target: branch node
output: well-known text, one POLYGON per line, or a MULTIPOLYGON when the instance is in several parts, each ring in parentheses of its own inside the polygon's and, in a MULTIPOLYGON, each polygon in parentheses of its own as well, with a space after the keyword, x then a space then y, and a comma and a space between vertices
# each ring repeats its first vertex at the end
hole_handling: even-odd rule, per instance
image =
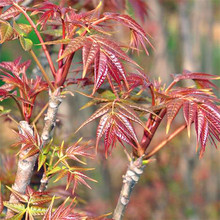
POLYGON ((121 203, 125 206, 128 204, 129 200, 129 199, 124 196, 121 198, 121 203))

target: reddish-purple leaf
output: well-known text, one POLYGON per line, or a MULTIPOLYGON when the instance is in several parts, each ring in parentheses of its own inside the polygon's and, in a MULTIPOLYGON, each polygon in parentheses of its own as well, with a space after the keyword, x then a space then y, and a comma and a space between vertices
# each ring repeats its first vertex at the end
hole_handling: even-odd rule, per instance
POLYGON ((173 120, 176 116, 183 104, 183 100, 179 99, 172 99, 174 100, 170 100, 166 105, 167 109, 167 124, 166 133, 168 133, 170 126, 173 120))
POLYGON ((180 74, 175 76, 174 79, 176 82, 180 80, 188 79, 192 79, 193 80, 202 88, 216 88, 216 85, 211 82, 210 80, 215 80, 220 79, 220 77, 215 75, 209 74, 198 72, 191 72, 185 69, 181 75, 180 74))
POLYGON ((90 37, 99 43, 101 48, 103 48, 103 49, 111 54, 114 54, 114 56, 118 56, 117 57, 134 64, 138 66, 138 64, 129 57, 116 43, 112 41, 107 38, 102 37, 98 35, 92 35, 94 36, 90 37))
POLYGON ((206 113, 207 117, 212 118, 218 122, 220 123, 220 111, 219 107, 218 107, 211 102, 210 101, 206 101, 205 103, 200 105, 200 108, 206 113))
MULTIPOLYGON (((152 45, 147 37, 147 35, 140 25, 135 22, 130 16, 126 15, 122 15, 115 13, 111 13, 107 12, 109 13, 104 13, 104 14, 108 19, 112 19, 117 21, 133 30, 135 32, 136 36, 136 40, 140 41, 141 44, 144 45, 144 40, 153 48, 153 45, 152 45)), ((148 53, 148 51, 146 50, 147 55, 148 53)), ((146 49, 145 46, 144 47, 144 49, 146 49)))
POLYGON ((99 117, 100 117, 109 111, 111 103, 108 103, 106 104, 95 112, 95 113, 92 114, 89 119, 88 119, 78 128, 76 132, 86 125, 87 124, 99 117))
POLYGON ((67 198, 60 206, 58 206, 54 211, 52 207, 53 205, 53 200, 47 211, 45 215, 44 216, 43 220, 59 220, 57 219, 64 220, 78 220, 86 218, 87 217, 83 214, 76 213, 74 210, 73 205, 74 200, 72 200, 72 201, 69 205, 65 206, 65 205, 68 200, 67 198))
POLYGON ((124 146, 122 141, 123 141, 131 146, 135 148, 135 145, 133 143, 133 139, 130 138, 124 131, 125 130, 123 130, 119 127, 115 127, 115 132, 114 132, 117 137, 118 141, 124 146))
POLYGON ((0 19, 5 20, 7 20, 11 18, 15 18, 16 16, 20 14, 20 11, 14 6, 12 6, 6 10, 1 14, 0 15, 0 19))
POLYGON ((112 67, 110 68, 113 72, 114 70, 114 76, 118 74, 121 76, 125 83, 127 88, 129 88, 129 87, 126 77, 125 71, 123 66, 119 59, 112 53, 109 51, 107 51, 107 54, 108 58, 112 61, 107 64, 112 67))
MULTIPOLYGON (((110 146, 113 145, 113 147, 116 141, 115 130, 114 132, 115 127, 113 123, 112 122, 106 131, 104 140, 105 154, 106 158, 107 158, 110 146)), ((111 151, 110 152, 111 154, 111 151)))
POLYGON ((99 47, 98 43, 96 42, 90 43, 92 42, 90 42, 86 43, 83 47, 82 53, 83 61, 83 71, 82 78, 84 78, 88 69, 88 68, 92 63, 93 62, 96 55, 100 48, 99 47))
POLYGON ((201 147, 200 153, 200 157, 202 157, 205 150, 205 148, 207 140, 209 130, 208 121, 206 120, 204 120, 204 122, 201 133, 200 137, 201 147))
POLYGON ((125 106, 122 104, 117 104, 121 107, 119 109, 118 107, 118 112, 122 115, 123 115, 130 120, 137 123, 143 127, 145 128, 145 125, 144 124, 137 115, 135 111, 126 105, 125 106))
POLYGON ((130 4, 131 4, 133 9, 134 9, 135 13, 135 15, 140 17, 142 22, 144 22, 145 15, 146 17, 148 14, 148 10, 149 8, 147 4, 144 0, 129 0, 130 4))
POLYGON ((0 7, 3 7, 11 5, 13 2, 12 0, 1 0, 0 5, 0 7))
POLYGON ((150 81, 146 74, 139 70, 138 69, 137 73, 129 73, 128 77, 127 75, 127 80, 130 88, 129 91, 130 92, 134 89, 138 87, 138 86, 142 86, 142 88, 140 92, 139 93, 143 91, 151 85, 150 81))
POLYGON ((216 75, 209 74, 200 72, 192 72, 185 70, 182 72, 184 73, 175 77, 176 81, 178 78, 178 80, 182 79, 186 79, 201 80, 215 80, 220 79, 220 77, 216 75))
POLYGON ((194 102, 190 101, 185 101, 183 104, 183 109, 184 117, 187 125, 188 133, 189 138, 190 136, 190 129, 191 125, 194 120, 196 113, 197 109, 197 105, 194 102))
POLYGON ((97 89, 101 86, 105 79, 107 75, 108 69, 107 63, 107 59, 106 55, 102 52, 100 52, 100 54, 96 57, 95 61, 94 74, 94 84, 93 95, 97 89))
POLYGON ((128 131, 127 135, 129 135, 134 140, 136 144, 138 144, 138 140, 136 134, 132 125, 128 119, 121 114, 119 113, 118 114, 117 112, 116 117, 122 122, 117 124, 117 126, 122 127, 121 126, 121 123, 122 123, 127 130, 128 131), (120 126, 118 125, 120 124, 120 126))
POLYGON ((88 39, 84 36, 80 36, 78 37, 77 37, 71 40, 70 42, 67 46, 62 55, 58 60, 58 61, 64 58, 70 54, 74 53, 74 52, 83 47, 87 40, 88 42, 88 39))
POLYGON ((198 108, 196 114, 195 123, 195 127, 197 135, 197 149, 198 147, 198 146, 201 135, 205 120, 206 120, 203 112, 200 108, 198 108))
MULTIPOLYGON (((81 139, 78 141, 74 144, 66 149, 66 156, 71 159, 75 160, 83 164, 85 164, 85 162, 79 159, 78 156, 80 156, 86 158, 86 157, 93 158, 94 155, 91 154, 91 152, 88 152, 94 147, 88 146, 89 142, 81 143, 81 139)), ((63 155, 63 152, 62 153, 63 155)))
POLYGON ((108 130, 111 125, 112 121, 110 115, 111 117, 110 113, 103 115, 100 120, 99 124, 97 128, 96 135, 96 149, 97 149, 99 142, 104 133, 108 130))

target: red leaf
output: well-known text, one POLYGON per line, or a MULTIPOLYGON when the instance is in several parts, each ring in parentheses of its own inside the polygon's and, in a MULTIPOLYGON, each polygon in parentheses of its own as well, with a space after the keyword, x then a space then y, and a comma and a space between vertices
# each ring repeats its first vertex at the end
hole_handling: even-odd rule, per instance
POLYGON ((205 148, 207 140, 209 130, 208 121, 206 120, 205 119, 202 130, 200 137, 201 144, 200 157, 202 157, 205 150, 205 148))
POLYGON ((185 69, 181 75, 179 75, 175 76, 174 80, 177 81, 185 79, 191 79, 198 83, 201 87, 202 88, 216 88, 215 84, 214 84, 209 80, 215 80, 220 79, 220 77, 215 75, 203 73, 201 72, 191 72, 186 70, 185 69))
MULTIPOLYGON (((110 68, 112 71, 112 76, 114 76, 118 75, 122 77, 125 83, 127 88, 129 88, 129 87, 126 77, 125 71, 123 66, 119 59, 112 53, 109 51, 107 51, 107 55, 108 57, 111 61, 112 62, 108 62, 108 65, 112 67, 110 68)), ((119 82, 118 84, 120 84, 119 82)), ((118 80, 118 77, 117 78, 118 80)))
POLYGON ((134 9, 135 13, 135 15, 140 17, 142 22, 144 22, 145 15, 146 17, 148 14, 148 10, 149 8, 147 4, 144 0, 129 0, 129 1, 134 9))
POLYGON ((97 149, 99 142, 104 133, 108 130, 111 125, 112 121, 110 115, 110 113, 103 115, 101 119, 100 120, 99 124, 97 128, 96 135, 96 149, 97 149))
POLYGON ((100 48, 99 47, 98 43, 96 42, 92 42, 94 43, 87 42, 89 43, 86 43, 83 47, 82 55, 83 59, 83 71, 82 78, 84 78, 88 69, 88 68, 94 60, 95 57, 100 48))
POLYGON ((173 120, 176 116, 183 104, 183 100, 179 99, 174 99, 170 101, 166 104, 167 110, 167 124, 166 133, 168 133, 170 126, 173 120))
MULTIPOLYGON (((105 154, 106 158, 107 158, 109 150, 109 149, 111 145, 114 146, 116 141, 115 130, 114 132, 115 127, 113 123, 112 122, 106 131, 104 140, 105 154)), ((111 154, 111 151, 110 152, 111 154)))
POLYGON ((76 132, 86 125, 87 124, 99 117, 100 117, 105 114, 105 113, 109 111, 111 103, 108 103, 102 107, 96 111, 96 112, 91 115, 89 119, 88 119, 78 128, 76 132))
POLYGON ((0 19, 5 20, 7 20, 11 18, 15 18, 16 16, 20 14, 20 11, 14 6, 12 6, 6 10, 0 15, 0 19))
POLYGON ((104 13, 104 14, 107 18, 115 20, 128 27, 134 31, 136 38, 136 40, 140 41, 140 42, 146 51, 147 55, 148 53, 147 48, 146 50, 144 43, 144 39, 153 49, 153 45, 150 42, 146 35, 147 35, 140 25, 135 22, 130 16, 126 15, 122 15, 115 13, 111 13, 107 12, 109 13, 104 13))
POLYGON ((188 133, 189 138, 190 136, 190 129, 191 125, 194 120, 196 113, 197 109, 197 105, 194 102, 190 101, 189 102, 185 101, 183 104, 183 109, 184 117, 187 125, 188 133))
POLYGON ((145 125, 144 124, 137 115, 134 110, 128 107, 127 105, 125 106, 122 104, 117 104, 121 107, 119 108, 118 109, 119 113, 127 118, 132 121, 137 123, 143 127, 145 128, 145 125))
MULTIPOLYGON (((122 130, 125 132, 134 140, 137 145, 138 145, 138 140, 135 132, 133 127, 128 119, 122 115, 118 113, 117 112, 116 116, 121 122, 124 126, 126 128, 128 132, 126 132, 126 130, 122 130)), ((121 124, 119 123, 117 123, 117 126, 121 127, 121 124)))
POLYGON ((70 42, 67 46, 62 55, 58 60, 58 61, 64 58, 70 54, 74 53, 74 52, 83 47, 87 40, 88 42, 88 39, 84 36, 80 36, 78 37, 77 37, 71 40, 70 42))
POLYGON ((197 149, 198 147, 199 142, 201 135, 202 131, 205 121, 205 117, 203 111, 201 111, 198 107, 196 116, 195 121, 195 127, 197 135, 197 149))
POLYGON ((95 60, 94 77, 94 84, 93 95, 97 89, 101 86, 105 79, 107 75, 108 69, 107 63, 107 59, 106 55, 102 52, 100 52, 99 56, 97 56, 95 60))
POLYGON ((220 77, 215 75, 199 72, 192 72, 185 70, 184 70, 182 75, 178 75, 178 76, 174 78, 176 79, 186 79, 201 80, 215 80, 220 79, 220 77))
POLYGON ((124 131, 125 130, 123 130, 119 127, 115 127, 115 135, 116 135, 119 142, 124 146, 122 141, 126 142, 126 143, 135 148, 134 144, 133 143, 133 139, 130 138, 124 131))
POLYGON ((64 220, 68 220, 66 219, 73 220, 77 220, 86 218, 87 217, 83 214, 76 213, 73 208, 73 204, 74 200, 72 200, 72 201, 69 205, 65 207, 65 205, 68 200, 67 198, 60 206, 53 211, 52 205, 53 207, 53 200, 47 211, 45 215, 44 216, 43 220, 59 220, 57 219, 64 220))
POLYGON ((1 0, 0 4, 0 8, 1 7, 7 6, 12 4, 14 2, 11 0, 1 0))
POLYGON ((103 49, 111 54, 114 54, 114 56, 118 56, 117 57, 134 64, 138 66, 138 64, 129 57, 116 43, 106 38, 102 37, 98 35, 94 35, 90 37, 92 38, 99 43, 101 48, 103 48, 103 49))

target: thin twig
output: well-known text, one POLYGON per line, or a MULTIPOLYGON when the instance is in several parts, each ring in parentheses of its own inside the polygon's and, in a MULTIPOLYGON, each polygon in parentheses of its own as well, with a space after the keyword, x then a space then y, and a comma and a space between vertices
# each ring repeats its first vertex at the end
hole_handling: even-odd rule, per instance
POLYGON ((19 123, 9 114, 7 114, 7 117, 12 121, 18 126, 19 126, 19 123))
POLYGON ((30 53, 35 61, 37 65, 41 71, 45 79, 52 91, 56 90, 55 89, 46 73, 43 67, 39 61, 33 50, 30 50, 30 53))
POLYGON ((46 110, 48 107, 49 103, 46 103, 45 105, 35 118, 32 122, 32 125, 36 124, 36 123, 42 115, 46 110))
POLYGON ((148 159, 154 155, 161 149, 170 141, 181 132, 188 126, 185 124, 181 126, 177 129, 170 135, 158 145, 157 146, 153 148, 153 150, 148 153, 146 153, 145 159, 148 159))
POLYGON ((55 77, 56 73, 55 67, 54 66, 50 55, 47 49, 45 44, 44 43, 43 39, 40 34, 39 31, 38 31, 36 26, 32 20, 23 8, 17 4, 18 3, 13 2, 13 5, 22 13, 33 28, 42 46, 42 48, 45 54, 49 64, 51 70, 54 77, 55 77))

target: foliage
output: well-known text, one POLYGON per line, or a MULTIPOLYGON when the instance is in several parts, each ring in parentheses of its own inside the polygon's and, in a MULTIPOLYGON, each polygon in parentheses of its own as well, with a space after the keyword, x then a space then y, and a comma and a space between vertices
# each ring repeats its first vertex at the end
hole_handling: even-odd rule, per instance
MULTIPOLYGON (((183 113, 189 136, 191 126, 194 122, 197 136, 197 149, 200 143, 200 158, 204 153, 208 140, 217 147, 216 142, 220 142, 220 110, 218 105, 219 99, 212 93, 215 85, 210 81, 220 79, 217 76, 203 73, 185 71, 181 74, 175 75, 172 82, 167 86, 163 85, 159 79, 151 82, 142 69, 125 51, 139 52, 140 45, 148 56, 149 48, 153 48, 148 35, 144 30, 130 15, 118 13, 112 0, 112 11, 101 13, 106 6, 101 0, 95 9, 87 10, 86 5, 77 11, 72 7, 45 1, 33 7, 22 6, 22 1, 2 0, 0 5, 3 9, 0 16, 0 42, 4 43, 8 41, 19 39, 20 44, 25 51, 31 54, 42 73, 43 77, 28 77, 27 72, 30 65, 30 61, 21 62, 21 57, 13 61, 0 63, 1 80, 4 84, 0 88, 1 101, 10 98, 14 100, 20 113, 19 120, 24 120, 33 126, 34 134, 24 130, 18 132, 19 140, 14 146, 21 146, 18 160, 25 160, 38 156, 38 172, 43 171, 42 183, 52 181, 57 182, 63 178, 67 178, 66 185, 67 191, 73 183, 72 194, 75 195, 79 183, 91 188, 87 181, 95 181, 94 179, 86 175, 85 172, 93 169, 81 166, 86 165, 85 158, 94 158, 94 154, 90 152, 94 147, 91 142, 80 139, 67 146, 63 143, 56 145, 51 137, 51 142, 46 143, 43 136, 38 135, 45 132, 37 122, 45 111, 41 111, 36 117, 33 113, 39 101, 40 94, 48 94, 50 100, 52 95, 58 96, 60 90, 62 98, 68 93, 68 85, 83 82, 83 87, 87 87, 90 95, 85 95, 93 99, 83 107, 94 105, 100 106, 77 130, 100 117, 96 132, 96 141, 95 146, 96 150, 101 147, 102 138, 104 138, 104 150, 106 158, 116 146, 117 141, 123 146, 129 159, 137 158, 149 159, 152 152, 157 152, 159 148, 155 147, 151 152, 147 151, 152 138, 164 116, 167 115, 167 132, 182 107, 183 113), (48 62, 51 73, 50 78, 32 49, 34 42, 28 37, 31 31, 35 32, 48 62), (116 23, 131 31, 130 43, 117 41, 114 32, 116 23), (82 58, 80 76, 76 74, 70 75, 74 57, 81 50, 82 58), (181 80, 193 80, 196 85, 192 87, 181 87, 177 85, 181 80), (57 55, 57 66, 52 60, 50 53, 54 48, 59 48, 57 55), (16 15, 24 15, 29 24, 16 23, 16 15), (139 140, 135 124, 140 126, 144 136, 139 140)), ((17 199, 18 203, 3 202, 4 206, 16 214, 10 219, 32 219, 36 216, 40 216, 44 219, 103 219, 106 215, 94 218, 87 213, 76 212, 72 206, 74 201, 65 206, 67 199, 53 210, 54 197, 49 196, 45 186, 41 186, 38 192, 27 186, 25 195, 11 187, 7 187, 17 199), (41 205, 52 201, 48 209, 41 205)), ((144 1, 123 1, 123 5, 134 6, 134 13, 142 12, 142 20, 147 12, 144 8, 144 1)), ((48 133, 48 137, 53 135, 52 131, 55 125, 53 121, 53 127, 48 133)), ((13 119, 10 112, 4 112, 9 118, 13 119)), ((3 210, 2 199, 0 196, 0 210, 3 210)), ((45 116, 45 127, 49 119, 45 116)), ((48 106, 55 109, 52 102, 48 106)), ((0 180, 4 180, 2 175, 0 180)), ((39 187, 40 183, 34 187, 39 187)))

